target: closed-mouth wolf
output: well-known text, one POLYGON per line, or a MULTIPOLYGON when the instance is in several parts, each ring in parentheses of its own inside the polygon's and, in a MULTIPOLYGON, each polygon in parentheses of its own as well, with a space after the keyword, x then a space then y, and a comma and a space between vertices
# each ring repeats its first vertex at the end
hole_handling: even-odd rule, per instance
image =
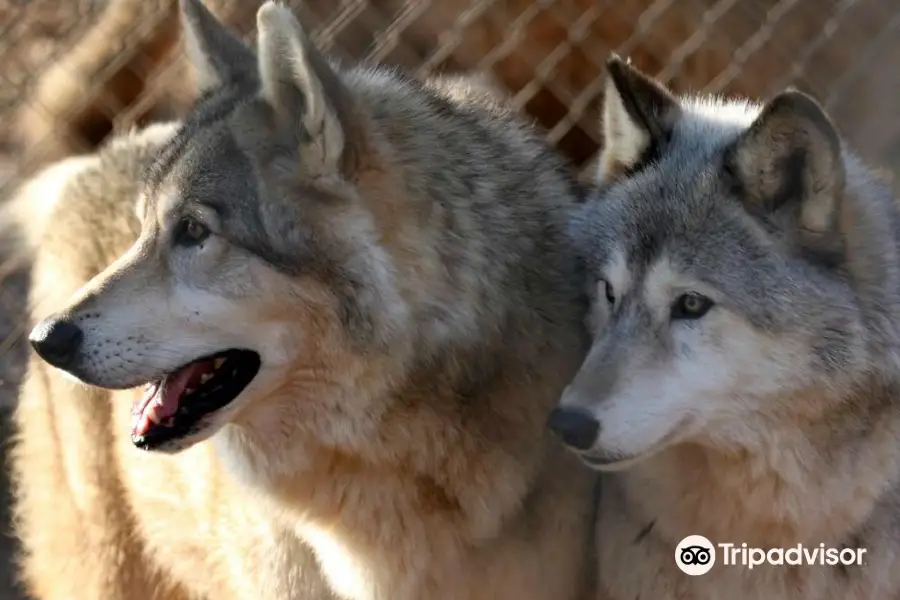
MULTIPOLYGON (((43 361, 32 361, 17 421, 21 429, 14 453, 19 533, 24 540, 26 581, 39 597, 150 598, 161 584, 190 597, 297 598, 580 598, 590 596, 594 474, 554 440, 544 422, 589 347, 582 321, 586 303, 566 234, 568 217, 584 193, 550 146, 482 87, 454 77, 420 82, 381 68, 336 66, 316 51, 291 13, 270 1, 259 9, 256 53, 243 45, 195 0, 182 0, 187 46, 203 94, 193 112, 160 144, 144 174, 93 192, 74 205, 62 194, 37 252, 35 290, 55 282, 54 305, 41 312, 29 341, 43 361), (309 565, 307 547, 327 583, 310 592, 309 565)), ((107 153, 137 152, 126 141, 107 153)))
POLYGON ((680 97, 617 57, 610 59, 604 118, 605 149, 600 161, 598 196, 578 211, 570 230, 590 276, 592 350, 549 418, 549 425, 586 464, 604 473, 598 530, 601 594, 613 600, 641 598, 706 599, 716 598, 803 599, 894 598, 900 593, 900 576, 893 567, 900 551, 900 465, 898 395, 900 391, 900 221, 892 195, 855 156, 819 104, 807 94, 790 88, 762 103, 706 97, 680 97), (716 555, 708 573, 690 577, 675 564, 676 546, 690 535, 704 536, 716 555), (790 550, 815 564, 749 565, 749 551, 790 550))

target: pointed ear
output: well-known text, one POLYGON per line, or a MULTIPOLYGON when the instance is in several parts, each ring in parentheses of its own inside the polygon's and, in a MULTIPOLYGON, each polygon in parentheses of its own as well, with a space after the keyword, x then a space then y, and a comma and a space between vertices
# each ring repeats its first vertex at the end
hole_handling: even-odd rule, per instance
POLYGON ((812 97, 790 87, 769 101, 754 122, 729 148, 725 155, 725 170, 747 205, 763 212, 773 212, 788 206, 796 207, 799 228, 814 233, 827 233, 836 226, 836 217, 845 182, 845 172, 841 152, 841 142, 836 129, 822 108, 812 97))
POLYGON ((257 17, 259 68, 263 95, 273 109, 279 121, 287 126, 298 128, 303 162, 311 168, 319 168, 322 173, 335 172, 346 174, 355 162, 355 145, 364 134, 358 119, 358 109, 351 95, 322 54, 313 45, 301 26, 289 10, 269 0, 258 10, 257 17))
POLYGON ((220 86, 227 82, 244 80, 256 77, 256 64, 254 54, 239 38, 220 23, 216 18, 203 4, 201 0, 180 0, 180 10, 182 26, 184 32, 186 53, 194 69, 196 85, 201 93, 220 86))
POLYGON ((603 112, 603 143, 598 176, 598 182, 607 182, 637 170, 667 141, 682 112, 678 99, 663 85, 630 65, 613 53, 607 61, 607 78, 603 112))

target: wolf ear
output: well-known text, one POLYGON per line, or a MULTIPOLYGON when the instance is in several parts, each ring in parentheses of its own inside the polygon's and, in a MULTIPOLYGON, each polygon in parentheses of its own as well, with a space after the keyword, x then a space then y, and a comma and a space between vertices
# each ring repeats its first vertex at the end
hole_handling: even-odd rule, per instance
POLYGON ((214 15, 210 13, 201 0, 180 0, 180 11, 185 40, 185 50, 194 69, 196 84, 200 92, 218 87, 230 81, 236 81, 255 77, 255 58, 251 50, 238 38, 218 21, 214 15))
POLYGON ((607 182, 640 167, 649 153, 668 139, 682 111, 677 98, 664 86, 614 54, 606 61, 607 77, 603 113, 603 148, 600 159, 598 182, 607 182))
POLYGON ((323 172, 346 172, 353 163, 353 140, 348 136, 363 136, 362 128, 353 122, 357 108, 349 92, 324 57, 314 46, 290 10, 268 0, 257 12, 259 69, 263 94, 281 122, 300 128, 301 148, 304 163, 323 172))
POLYGON ((770 100, 753 123, 727 151, 725 157, 725 168, 748 205, 767 212, 772 212, 792 203, 798 206, 799 228, 814 233, 827 233, 834 227, 845 180, 845 173, 841 153, 841 142, 836 129, 820 105, 811 97, 790 87, 770 100))

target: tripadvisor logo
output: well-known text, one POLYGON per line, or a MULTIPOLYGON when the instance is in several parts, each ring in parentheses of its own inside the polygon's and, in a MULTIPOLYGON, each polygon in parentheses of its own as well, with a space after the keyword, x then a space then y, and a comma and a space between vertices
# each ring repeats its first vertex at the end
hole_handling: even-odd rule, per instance
POLYGON ((800 544, 792 547, 763 549, 749 546, 745 543, 738 544, 721 542, 716 545, 703 536, 691 535, 682 540, 676 548, 675 555, 676 565, 685 573, 692 576, 702 575, 710 571, 717 561, 723 566, 736 566, 751 569, 764 565, 777 566, 859 566, 865 564, 866 548, 828 547, 823 544, 817 546, 807 547, 800 544))

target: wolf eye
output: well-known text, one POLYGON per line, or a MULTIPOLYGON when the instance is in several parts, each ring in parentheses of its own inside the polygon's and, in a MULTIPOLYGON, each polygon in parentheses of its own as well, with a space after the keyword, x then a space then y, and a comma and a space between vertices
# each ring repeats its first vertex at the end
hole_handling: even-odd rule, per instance
POLYGON ((707 297, 697 293, 688 293, 680 296, 672 306, 670 315, 672 319, 681 319, 686 320, 702 318, 713 306, 714 302, 707 297))
POLYGON ((198 244, 204 241, 210 234, 210 230, 195 219, 190 217, 185 217, 178 224, 175 234, 175 242, 180 245, 185 246, 190 246, 198 244))
POLYGON ((610 304, 614 304, 616 298, 611 284, 607 280, 599 280, 597 285, 598 289, 603 286, 605 297, 610 304))

